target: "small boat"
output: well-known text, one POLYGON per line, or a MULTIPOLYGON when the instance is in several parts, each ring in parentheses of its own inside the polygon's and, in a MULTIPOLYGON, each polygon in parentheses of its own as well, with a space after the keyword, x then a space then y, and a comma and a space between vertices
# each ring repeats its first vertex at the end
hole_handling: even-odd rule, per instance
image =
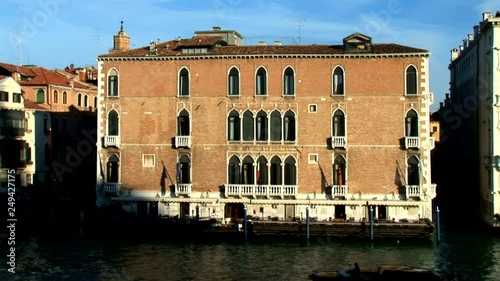
POLYGON ((359 281, 364 280, 371 281, 369 280, 388 281, 419 281, 423 280, 428 281, 446 281, 446 280, 430 270, 412 267, 396 266, 381 266, 377 269, 371 269, 360 271, 353 270, 325 271, 314 271, 308 275, 311 280, 350 280, 354 281, 359 280, 359 281))

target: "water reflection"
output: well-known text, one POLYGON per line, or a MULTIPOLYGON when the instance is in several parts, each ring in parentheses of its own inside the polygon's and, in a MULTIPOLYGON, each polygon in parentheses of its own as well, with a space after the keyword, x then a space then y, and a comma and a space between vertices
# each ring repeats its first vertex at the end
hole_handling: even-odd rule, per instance
POLYGON ((465 280, 497 280, 500 273, 500 244, 497 239, 481 233, 469 232, 444 234, 440 245, 430 242, 399 241, 393 240, 370 242, 365 240, 325 239, 312 239, 308 242, 303 238, 264 238, 245 243, 202 243, 161 241, 151 242, 123 241, 63 240, 58 241, 33 239, 25 241, 17 247, 17 274, 9 275, 3 262, 0 267, 0 280, 137 280, 307 280, 307 274, 313 269, 332 270, 351 266, 357 261, 362 269, 386 264, 415 266, 433 269, 445 275, 458 274, 465 280))

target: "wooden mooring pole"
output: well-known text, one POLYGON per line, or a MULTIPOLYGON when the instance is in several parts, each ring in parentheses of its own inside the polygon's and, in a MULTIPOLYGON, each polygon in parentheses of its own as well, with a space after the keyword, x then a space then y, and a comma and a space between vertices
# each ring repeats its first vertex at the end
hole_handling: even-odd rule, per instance
POLYGON ((436 238, 438 243, 439 243, 441 239, 440 238, 440 211, 438 205, 436 208, 436 223, 437 231, 436 235, 437 233, 437 238, 436 238))
POLYGON ((309 211, 309 207, 306 207, 306 236, 309 241, 310 233, 310 226, 309 211))
POLYGON ((373 208, 371 205, 369 210, 370 212, 370 237, 373 242, 374 234, 374 223, 373 212, 373 208))

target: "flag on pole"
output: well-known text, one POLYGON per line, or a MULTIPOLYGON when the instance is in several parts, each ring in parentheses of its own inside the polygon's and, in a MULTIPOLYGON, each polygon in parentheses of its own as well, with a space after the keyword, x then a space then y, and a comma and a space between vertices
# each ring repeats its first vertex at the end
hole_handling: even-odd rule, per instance
POLYGON ((261 165, 259 161, 257 164, 257 180, 260 184, 261 180, 261 167, 260 167, 261 165))
POLYGON ((344 185, 343 178, 343 170, 341 165, 337 165, 338 179, 338 185, 344 185))
POLYGON ((104 174, 103 163, 100 153, 97 153, 99 159, 100 173, 100 180, 103 181, 104 181, 104 174))
POLYGON ((177 163, 176 174, 176 179, 177 185, 181 180, 181 166, 179 162, 177 163))

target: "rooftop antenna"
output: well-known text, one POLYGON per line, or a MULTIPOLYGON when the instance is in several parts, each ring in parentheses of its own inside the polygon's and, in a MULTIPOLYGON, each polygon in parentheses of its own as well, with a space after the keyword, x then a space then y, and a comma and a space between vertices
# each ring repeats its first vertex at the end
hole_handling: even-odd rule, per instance
POLYGON ((96 51, 98 57, 99 54, 99 48, 100 42, 100 38, 99 34, 95 34, 93 37, 93 42, 96 43, 96 51))
POLYGON ((298 43, 300 46, 301 42, 301 26, 303 26, 304 25, 306 21, 305 19, 300 19, 302 20, 292 20, 296 22, 297 22, 298 28, 298 43))
POLYGON ((22 44, 19 35, 19 17, 20 19, 19 12, 19 7, 23 4, 16 3, 17 20, 16 29, 16 59, 18 63, 16 69, 17 67, 17 71, 19 71, 19 66, 21 66, 22 62, 22 44))

